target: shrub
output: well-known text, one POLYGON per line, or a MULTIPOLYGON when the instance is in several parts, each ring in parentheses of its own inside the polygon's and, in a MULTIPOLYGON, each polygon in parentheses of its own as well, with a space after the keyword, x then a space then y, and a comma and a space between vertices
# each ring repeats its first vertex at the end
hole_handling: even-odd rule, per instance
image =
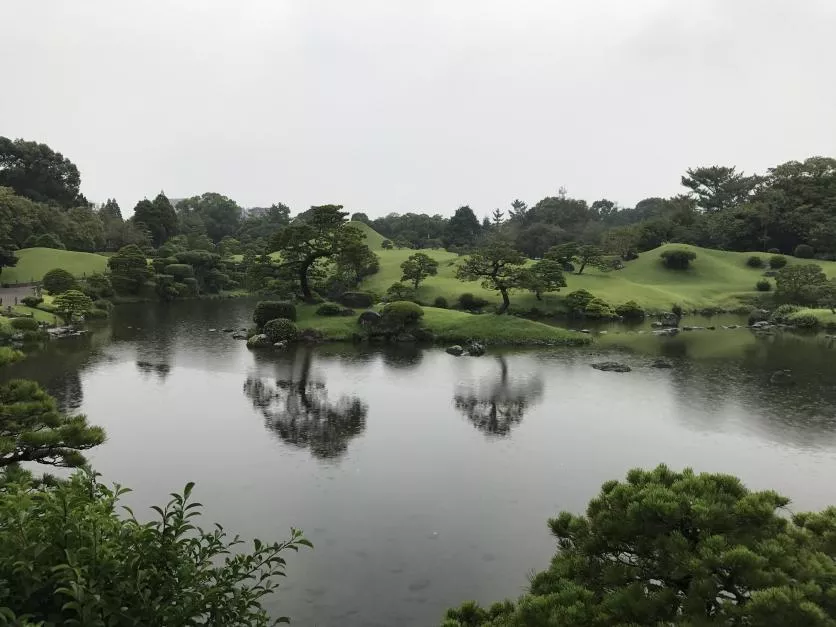
POLYGON ((290 342, 295 341, 298 336, 298 330, 295 323, 288 319, 283 318, 279 318, 268 321, 263 328, 263 332, 272 344, 283 341, 290 342))
POLYGON ((33 318, 25 317, 20 317, 16 318, 12 318, 10 322, 12 327, 17 330, 24 331, 34 331, 38 330, 39 326, 37 321, 33 318))
POLYGON ((433 306, 436 308, 448 309, 448 302, 446 298, 442 296, 439 296, 434 299, 433 306))
POLYGON ((787 324, 791 315, 802 309, 799 306, 790 304, 783 304, 776 308, 772 313, 769 320, 774 323, 787 324))
POLYGON ((129 510, 126 515, 120 502, 127 490, 102 486, 92 472, 78 472, 65 482, 41 483, 22 473, 11 474, 0 498, 0 577, 3 582, 3 625, 201 625, 268 625, 263 602, 285 573, 284 554, 310 544, 298 530, 292 530, 289 540, 276 543, 256 541, 247 552, 240 541, 216 525, 204 530, 199 526, 200 506, 191 499, 192 483, 166 505, 156 509, 152 522, 138 521, 129 510))
POLYGON ((113 295, 113 289, 109 276, 97 272, 90 275, 84 279, 85 293, 89 292, 92 298, 96 299, 104 297, 108 297, 113 295))
POLYGON ((61 268, 57 268, 49 271, 45 274, 42 280, 43 288, 51 294, 60 294, 75 288, 76 281, 72 274, 61 268))
POLYGON ((100 309, 95 307, 84 314, 86 320, 103 319, 108 319, 109 315, 107 310, 100 309))
POLYGON ((784 256, 780 255, 773 255, 769 260, 769 265, 771 269, 777 270, 782 268, 787 265, 787 260, 784 256))
POLYGON ((583 313, 585 317, 596 319, 605 319, 614 318, 616 314, 609 303, 599 298, 593 298, 586 306, 583 313))
POLYGON ((294 321, 297 319, 296 308, 292 303, 280 301, 259 301, 256 305, 253 315, 253 320, 258 328, 262 328, 268 321, 282 318, 294 321))
POLYGON ((756 287, 757 291, 763 292, 767 292, 771 291, 772 287, 771 282, 765 279, 761 279, 756 283, 756 287))
POLYGON ((753 268, 763 268, 765 264, 764 260, 759 256, 754 255, 747 258, 746 263, 747 266, 753 268))
POLYGON ((690 264, 697 256, 693 251, 682 249, 665 250, 660 256, 665 267, 676 270, 684 270, 689 268, 690 264))
POLYGON ((112 309, 113 305, 111 301, 102 299, 100 299, 93 302, 94 308, 106 311, 110 311, 112 309))
POLYGON ((799 328, 808 329, 814 329, 818 327, 820 323, 819 319, 814 314, 800 314, 790 318, 789 323, 799 328))
POLYGON ((187 264, 173 263, 173 264, 164 265, 163 274, 172 275, 177 281, 181 281, 186 278, 194 277, 194 269, 191 265, 187 264))
POLYGON ((386 296, 391 301, 398 301, 413 300, 415 292, 413 288, 401 282, 395 282, 387 289, 386 296))
POLYGON ((684 309, 679 303, 672 305, 671 312, 677 319, 681 319, 684 315, 684 309))
POLYGON ((21 299, 21 303, 25 306, 29 307, 34 308, 41 304, 43 302, 43 298, 35 296, 28 296, 21 299))
POLYGON ((384 306, 382 313, 382 320, 385 326, 401 329, 417 323, 424 314, 423 309, 418 305, 410 301, 395 301, 384 306))
POLYGON ((36 247, 57 249, 65 251, 66 247, 55 233, 45 233, 43 234, 30 236, 25 240, 24 245, 25 248, 29 248, 36 247))
POLYGON ((634 250, 629 250, 622 255, 622 259, 625 261, 629 261, 634 260, 639 258, 639 253, 634 250))
POLYGON ((585 310, 587 305, 595 298, 591 293, 586 290, 582 289, 581 290, 577 290, 570 293, 566 296, 565 301, 567 306, 571 312, 581 313, 585 310))
POLYGON ((778 255, 782 252, 777 248, 771 248, 767 250, 768 253, 774 255, 778 255))
POLYGON ((625 319, 641 319, 645 317, 645 311, 634 301, 629 301, 619 305, 615 309, 615 313, 625 319))
POLYGON ((392 241, 388 239, 384 239, 381 243, 381 245, 382 249, 389 250, 393 249, 394 245, 392 241))
POLYGON ((472 312, 481 310, 484 307, 488 305, 488 301, 483 298, 475 296, 471 293, 463 293, 458 298, 459 309, 472 312))
POLYGON ((794 256, 798 258, 809 259, 814 256, 814 250, 811 245, 805 244, 800 244, 795 248, 794 252, 794 256))
POLYGON ((347 292, 343 294, 340 301, 343 305, 348 307, 365 308, 371 307, 374 303, 374 298, 372 294, 365 292, 358 292, 347 292))
POLYGON ((770 315, 768 311, 760 309, 753 309, 748 316, 747 323, 749 327, 758 322, 769 321, 770 315))
POLYGON ((316 314, 322 316, 336 316, 341 315, 342 311, 342 307, 338 304, 332 303, 325 303, 317 307, 316 314))

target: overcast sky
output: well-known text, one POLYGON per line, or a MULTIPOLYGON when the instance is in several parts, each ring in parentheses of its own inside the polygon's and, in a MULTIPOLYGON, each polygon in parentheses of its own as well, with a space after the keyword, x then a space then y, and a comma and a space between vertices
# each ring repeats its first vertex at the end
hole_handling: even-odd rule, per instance
POLYGON ((109 0, 4 0, 0 5, 0 81, 0 135, 42 141, 71 158, 82 172, 82 192, 95 203, 115 196, 127 215, 138 200, 162 191, 174 199, 215 190, 248 207, 282 201, 298 212, 313 204, 338 203, 373 216, 410 211, 450 214, 459 205, 470 204, 480 216, 519 197, 531 204, 565 186, 570 195, 590 200, 605 197, 627 206, 645 197, 679 193, 679 177, 689 165, 736 164, 747 172, 815 154, 836 156, 836 0, 584 0, 568 1, 416 0, 180 0, 124 2, 109 0))

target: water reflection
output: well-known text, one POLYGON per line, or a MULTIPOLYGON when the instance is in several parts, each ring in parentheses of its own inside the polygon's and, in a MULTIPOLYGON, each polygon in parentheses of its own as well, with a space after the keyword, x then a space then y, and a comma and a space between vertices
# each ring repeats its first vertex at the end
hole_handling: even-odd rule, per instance
POLYGON ((498 375, 482 382, 475 387, 461 387, 454 393, 454 405, 477 429, 490 436, 507 436, 513 427, 521 422, 526 411, 535 403, 541 399, 543 392, 543 380, 539 374, 532 375, 523 380, 516 380, 509 377, 508 362, 504 356, 498 356, 496 360, 499 367, 498 375))
POLYGON ((265 418, 265 425, 280 437, 282 441, 300 448, 308 448, 315 457, 325 459, 338 458, 345 453, 350 440, 364 431, 369 407, 357 397, 344 396, 333 402, 329 399, 325 382, 312 375, 312 348, 301 348, 292 354, 287 372, 279 375, 272 383, 268 378, 249 376, 244 383, 243 391, 265 418))
POLYGON ((166 363, 154 363, 142 360, 139 360, 135 362, 138 370, 145 375, 156 375, 161 382, 164 381, 171 371, 170 365, 166 363))

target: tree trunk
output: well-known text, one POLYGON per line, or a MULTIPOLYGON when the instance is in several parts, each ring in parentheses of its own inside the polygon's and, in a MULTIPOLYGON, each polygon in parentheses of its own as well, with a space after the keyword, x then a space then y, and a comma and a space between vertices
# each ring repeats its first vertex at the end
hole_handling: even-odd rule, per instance
POLYGON ((502 315, 506 312, 510 305, 510 301, 507 288, 501 287, 499 289, 503 299, 503 303, 497 312, 498 315, 502 315))
POLYGON ((577 273, 579 275, 581 275, 587 263, 586 261, 583 261, 581 264, 580 268, 577 273))
POLYGON ((306 258, 303 262, 300 267, 299 275, 300 287, 303 299, 308 302, 312 298, 312 294, 310 288, 308 280, 308 272, 311 265, 315 259, 313 258, 306 258))
POLYGON ((535 291, 535 295, 537 300, 540 301, 542 301, 541 292, 539 291, 535 291))

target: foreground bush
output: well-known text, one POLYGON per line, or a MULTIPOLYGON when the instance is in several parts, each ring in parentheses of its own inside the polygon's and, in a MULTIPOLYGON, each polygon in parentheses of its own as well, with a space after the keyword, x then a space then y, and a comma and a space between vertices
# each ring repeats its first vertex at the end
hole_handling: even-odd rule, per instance
POLYGON ((583 312, 583 315, 588 318, 595 319, 609 319, 614 318, 616 314, 609 303, 599 298, 593 298, 586 306, 583 312))
POLYGON ((291 303, 279 301, 261 301, 257 303, 253 313, 253 321, 258 328, 262 328, 268 321, 281 318, 287 319, 293 321, 297 319, 296 307, 291 303))
POLYGON ((820 325, 820 321, 815 315, 811 314, 802 313, 790 317, 788 321, 793 326, 804 329, 816 329, 820 325))
POLYGON ((788 324, 790 316, 801 309, 799 306, 790 304, 783 304, 776 308, 772 313, 770 317, 771 322, 775 323, 788 324))
POLYGON ((279 342, 291 342, 296 340, 298 336, 298 330, 295 323, 288 319, 278 318, 267 322, 263 328, 263 332, 272 344, 279 342))
POLYGON ((565 301, 567 307, 571 313, 578 314, 582 314, 590 302, 596 297, 587 290, 581 289, 571 292, 566 296, 565 301))
POLYGON ((684 270, 689 268, 690 264, 697 256, 693 251, 682 249, 674 249, 670 250, 664 251, 660 256, 665 267, 676 270, 684 270))
POLYGON ((746 263, 747 266, 753 268, 764 268, 765 264, 764 260, 759 256, 754 255, 747 258, 746 263))
POLYGON ((836 606, 833 583, 836 572, 836 507, 817 513, 787 514, 788 499, 771 491, 751 492, 733 475, 697 474, 688 469, 677 473, 661 465, 652 471, 630 470, 625 481, 605 482, 599 495, 591 501, 584 516, 564 512, 547 524, 557 540, 557 551, 548 569, 532 577, 530 591, 515 602, 507 601, 485 609, 472 602, 449 611, 443 627, 605 627, 627 625, 833 625, 836 606))
POLYGON ((374 303, 374 298, 372 294, 364 292, 346 292, 341 296, 340 301, 343 305, 348 307, 365 308, 371 307, 374 303))
POLYGON ((433 307, 443 309, 447 309, 449 305, 447 299, 443 296, 439 296, 434 299, 433 303, 433 307))
POLYGON ((393 326, 405 328, 418 322, 424 315, 422 307, 411 301, 398 301, 386 304, 382 311, 383 322, 388 326, 393 326))
POLYGON ((458 302, 459 308, 465 311, 471 311, 469 312, 479 311, 489 304, 487 300, 483 298, 475 296, 471 293, 463 293, 458 298, 458 302))
POLYGON ((76 286, 76 281, 72 274, 61 268, 56 268, 45 273, 42 280, 42 286, 48 293, 53 295, 60 294, 72 289, 76 286))
POLYGON ((285 574, 284 552, 312 544, 293 528, 289 540, 266 545, 255 539, 251 553, 238 553, 241 542, 238 537, 230 538, 220 525, 206 531, 197 526, 201 505, 190 501, 193 483, 162 508, 154 508, 160 519, 147 523, 138 522, 128 509, 129 518, 121 518, 119 500, 126 490, 117 486, 112 490, 100 484, 92 473, 78 472, 68 482, 40 488, 22 473, 15 473, 0 493, 0 624, 23 625, 69 625, 125 627, 140 625, 158 627, 197 625, 259 627, 274 624, 261 606, 262 599, 279 587, 276 578, 285 574))
POLYGON ((38 330, 39 326, 37 321, 33 318, 23 317, 17 318, 12 318, 10 322, 12 328, 16 330, 27 331, 34 331, 38 330))
POLYGON ((770 291, 772 288, 771 282, 765 279, 761 279, 756 283, 756 287, 757 291, 766 292, 770 291))
POLYGON ((787 265, 787 260, 785 256, 779 255, 772 255, 769 260, 769 265, 771 269, 779 270, 787 265))
POLYGON ((616 306, 615 313, 625 319, 643 319, 645 316, 645 311, 634 301, 630 301, 616 306))
POLYGON ((800 244, 795 248, 794 252, 794 256, 798 258, 807 259, 813 258, 814 254, 814 250, 811 245, 805 244, 800 244))
POLYGON ((43 298, 36 296, 26 296, 21 299, 21 304, 28 307, 35 308, 43 302, 43 298))
POLYGON ((318 307, 315 314, 322 316, 336 316, 340 315, 342 311, 342 307, 335 303, 324 303, 318 307))

